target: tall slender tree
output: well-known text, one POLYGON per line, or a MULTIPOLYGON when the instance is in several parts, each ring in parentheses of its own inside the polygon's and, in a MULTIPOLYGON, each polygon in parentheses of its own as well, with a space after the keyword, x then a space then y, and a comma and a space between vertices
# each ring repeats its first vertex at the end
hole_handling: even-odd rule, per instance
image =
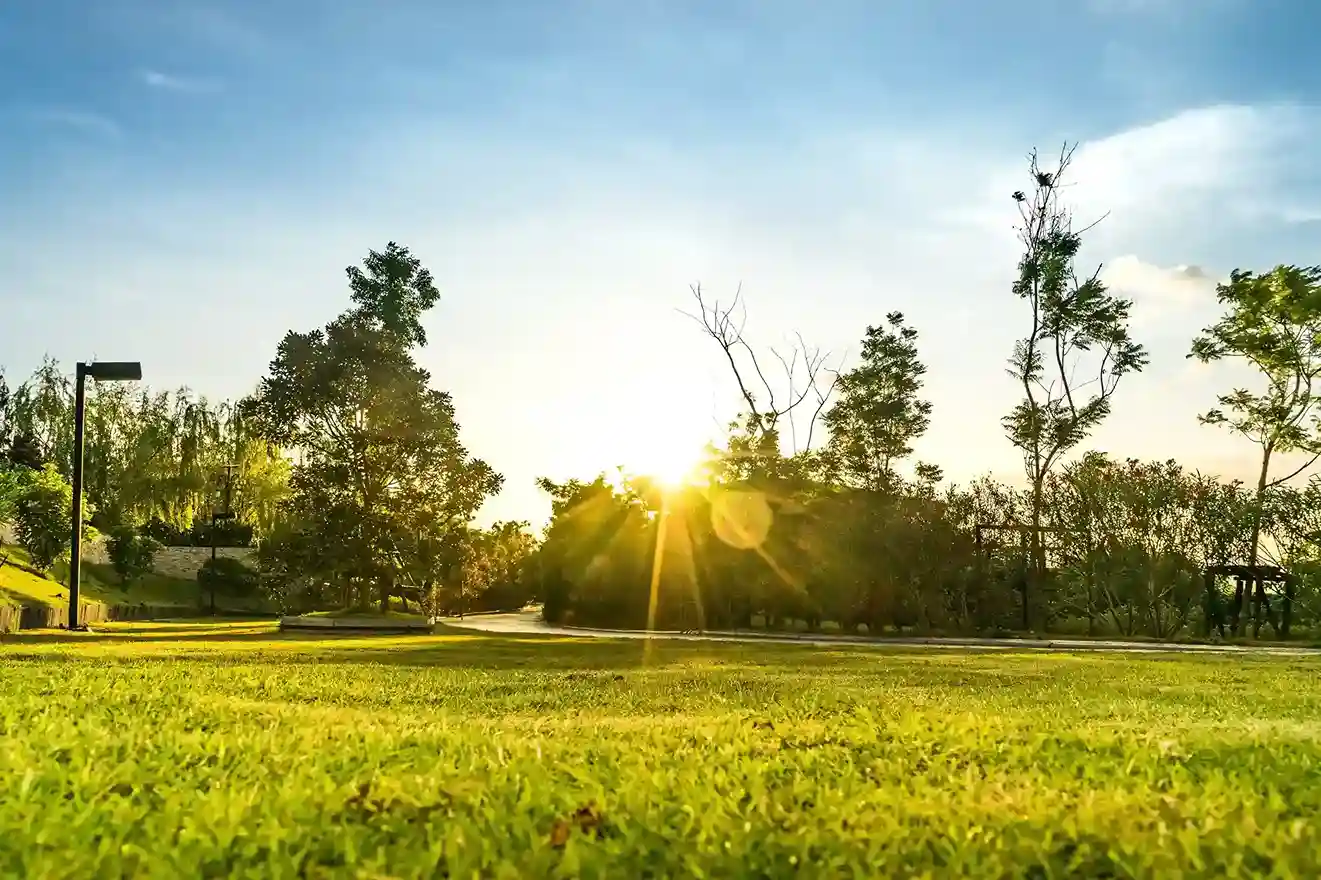
POLYGON ((1043 486, 1052 468, 1094 430, 1110 413, 1112 397, 1123 375, 1139 371, 1147 364, 1147 351, 1130 337, 1129 326, 1130 301, 1110 294, 1100 278, 1100 266, 1089 275, 1079 275, 1074 266, 1087 228, 1077 229, 1061 200, 1062 188, 1075 148, 1065 145, 1053 170, 1043 168, 1035 152, 1030 155, 1031 196, 1019 190, 1013 194, 1022 222, 1019 232, 1024 251, 1012 292, 1029 306, 1030 332, 1016 343, 1008 371, 1022 389, 1023 398, 1002 421, 1009 440, 1021 451, 1031 491, 1030 556, 1034 578, 1040 579, 1046 565, 1042 529, 1043 486))

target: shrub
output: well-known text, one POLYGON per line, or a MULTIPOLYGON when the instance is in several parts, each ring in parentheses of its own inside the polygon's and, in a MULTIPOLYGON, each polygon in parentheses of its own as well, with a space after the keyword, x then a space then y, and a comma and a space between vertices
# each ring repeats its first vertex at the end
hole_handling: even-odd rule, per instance
POLYGON ((8 466, 5 462, 0 461, 0 523, 7 523, 12 521, 16 515, 18 502, 24 494, 28 485, 28 473, 26 469, 8 466))
POLYGON ((867 623, 859 623, 856 627, 857 634, 861 636, 866 636, 870 634, 870 629, 867 623))
MULTIPOLYGON (((252 547, 254 535, 253 526, 234 520, 219 520, 214 525, 216 547, 252 547)), ((207 519, 198 518, 194 520, 191 531, 181 535, 180 540, 184 543, 196 546, 212 546, 212 523, 207 519)))
POLYGON ((111 532, 106 545, 111 564, 122 583, 126 585, 153 570, 155 562, 155 555, 160 547, 160 543, 150 537, 140 534, 132 527, 122 526, 111 532))
POLYGON ((258 590, 260 580, 257 572, 238 559, 226 557, 219 557, 214 560, 208 559, 197 572, 197 581, 204 591, 210 591, 214 585, 215 592, 238 596, 246 596, 254 594, 258 590))
POLYGON ((764 629, 767 623, 765 615, 755 614, 750 617, 750 626, 754 629, 764 629))
POLYGON ((186 538, 187 533, 164 521, 158 517, 154 517, 140 528, 140 534, 150 538, 165 546, 180 546, 190 543, 186 538))
MULTIPOLYGON (((49 570, 58 559, 68 556, 69 548, 71 511, 73 494, 70 486, 53 464, 48 464, 30 475, 15 506, 15 530, 19 543, 27 551, 34 566, 43 571, 49 570)), ((84 526, 84 540, 90 539, 95 531, 84 526)), ((84 516, 91 516, 90 506, 84 501, 84 516)))
POLYGON ((822 622, 819 629, 822 634, 837 634, 841 632, 842 627, 838 622, 828 620, 822 622))
POLYGON ((806 632, 809 628, 807 621, 800 619, 793 619, 788 622, 788 628, 791 632, 798 633, 806 632))

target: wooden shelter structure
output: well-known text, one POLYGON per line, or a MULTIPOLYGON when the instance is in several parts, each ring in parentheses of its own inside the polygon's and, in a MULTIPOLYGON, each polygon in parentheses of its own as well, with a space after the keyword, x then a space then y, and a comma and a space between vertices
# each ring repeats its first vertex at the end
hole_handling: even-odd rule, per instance
POLYGON ((1206 596, 1205 634, 1209 636, 1213 628, 1217 628, 1221 637, 1226 637, 1226 623, 1234 636, 1242 635, 1245 605, 1249 606, 1253 638, 1259 637, 1262 623, 1269 621, 1279 638, 1288 638, 1295 590, 1294 580, 1287 570, 1274 565, 1219 565, 1207 567, 1204 571, 1206 596), (1217 584, 1218 578, 1233 578, 1235 582, 1233 598, 1227 603, 1217 584), (1268 585, 1274 586, 1282 597, 1279 620, 1272 613, 1268 585))

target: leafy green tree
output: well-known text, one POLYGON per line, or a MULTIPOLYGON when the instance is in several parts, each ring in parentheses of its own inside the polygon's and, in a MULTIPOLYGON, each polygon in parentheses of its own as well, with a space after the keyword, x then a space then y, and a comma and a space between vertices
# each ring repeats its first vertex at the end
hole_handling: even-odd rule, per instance
POLYGON ((1033 575, 1039 580, 1047 565, 1041 533, 1044 485, 1052 468, 1094 430, 1110 412, 1112 398, 1122 377, 1141 370, 1147 362, 1146 350, 1129 336, 1130 301, 1109 294, 1097 270, 1089 275, 1079 275, 1074 266, 1087 228, 1075 229, 1070 212, 1061 204, 1061 192, 1074 150, 1066 145, 1054 170, 1042 169, 1035 151, 1029 159, 1033 194, 1013 193, 1023 222, 1018 231, 1024 248, 1012 292, 1029 306, 1030 330, 1017 344, 1010 360, 1010 373, 1022 388, 1023 398, 1002 421, 1009 440, 1022 452, 1031 492, 1031 529, 1028 534, 1033 575))
POLYGON ((0 461, 7 460, 12 440, 11 409, 11 393, 4 374, 3 368, 0 368, 0 461))
POLYGON ((56 361, 47 357, 32 377, 17 388, 11 396, 9 417, 14 446, 28 464, 37 467, 46 462, 59 462, 61 472, 67 476, 71 468, 73 437, 73 405, 72 382, 60 369, 56 361))
MULTIPOLYGON (((32 473, 16 505, 15 530, 20 544, 28 553, 35 567, 44 571, 49 569, 59 560, 68 557, 73 494, 72 488, 53 464, 48 464, 39 471, 32 473)), ((84 522, 84 540, 95 534, 84 522)), ((85 516, 90 517, 89 505, 84 501, 85 516)))
POLYGON ((1256 369, 1264 381, 1265 388, 1257 392, 1241 387, 1218 397, 1219 406, 1198 417, 1204 424, 1223 425, 1260 446, 1260 464, 1255 487, 1254 510, 1248 565, 1257 565, 1267 493, 1302 473, 1321 456, 1321 402, 1316 385, 1321 374, 1321 267, 1279 266, 1265 275, 1236 269, 1227 282, 1217 286, 1217 300, 1228 309, 1220 319, 1194 339, 1189 357, 1207 363, 1225 360, 1242 362, 1256 369), (1308 460, 1290 472, 1273 476, 1270 469, 1280 455, 1296 452, 1308 454, 1308 460))
POLYGON ((158 542, 128 526, 119 526, 111 531, 106 542, 106 549, 112 566, 122 584, 128 585, 154 570, 155 556, 160 547, 158 542))
POLYGON ((1057 612, 1068 615, 1086 614, 1090 631, 1103 618, 1125 636, 1141 631, 1161 639, 1180 633, 1203 600, 1201 571, 1208 565, 1226 564, 1247 531, 1241 486, 1185 471, 1177 462, 1116 461, 1093 451, 1054 474, 1048 489, 1050 523, 1059 527, 1060 562, 1069 582, 1082 588, 1076 594, 1057 597, 1057 612))
MULTIPOLYGON (((205 523, 217 499, 219 480, 226 464, 236 465, 232 488, 237 523, 260 535, 271 529, 288 482, 288 462, 283 452, 243 426, 240 406, 226 402, 215 403, 183 389, 170 393, 150 393, 115 382, 88 387, 83 486, 97 513, 96 525, 107 532, 120 525, 138 526, 157 521, 176 536, 187 534, 196 523, 205 523)), ((67 477, 71 474, 73 406, 70 378, 55 361, 47 358, 35 374, 13 391, 0 435, 8 435, 7 460, 35 469, 50 461, 67 477)))
POLYGON ((9 523, 13 521, 17 512, 17 505, 26 488, 28 470, 21 468, 9 466, 7 462, 0 461, 0 523, 9 523))
POLYGON ((483 461, 470 457, 460 442, 451 396, 429 387, 430 375, 416 364, 412 352, 428 341, 420 319, 440 298, 431 275, 406 248, 391 242, 383 252, 371 251, 362 268, 348 268, 352 307, 320 331, 287 334, 249 406, 254 428, 273 444, 298 451, 299 458, 292 470, 286 509, 306 536, 337 550, 320 561, 365 603, 373 584, 383 611, 420 547, 467 525, 480 505, 501 486, 501 478, 483 461))
POLYGON ((1267 493, 1262 529, 1268 539, 1263 541, 1263 551, 1275 550, 1271 561, 1286 568, 1294 576, 1296 589, 1292 614, 1294 623, 1315 628, 1321 621, 1321 476, 1313 475, 1302 488, 1281 484, 1267 493))
POLYGON ((838 377, 836 401, 825 414, 823 422, 830 434, 828 454, 848 484, 878 490, 893 489, 896 481, 894 463, 912 453, 912 442, 926 431, 930 424, 931 403, 919 398, 926 368, 919 359, 916 344, 917 330, 905 325, 902 313, 892 312, 886 316, 886 326, 868 326, 863 342, 860 364, 838 377))

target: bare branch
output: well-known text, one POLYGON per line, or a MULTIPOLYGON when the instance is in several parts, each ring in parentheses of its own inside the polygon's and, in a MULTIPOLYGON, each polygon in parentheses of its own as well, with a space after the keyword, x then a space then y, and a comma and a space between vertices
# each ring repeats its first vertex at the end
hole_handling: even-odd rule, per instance
POLYGON ((817 408, 809 424, 808 449, 814 425, 838 381, 838 371, 834 372, 829 388, 822 392, 820 384, 829 354, 807 345, 800 334, 795 334, 794 346, 787 352, 771 347, 769 351, 784 371, 786 387, 779 393, 767 374, 755 349, 745 338, 746 308, 742 305, 741 284, 731 304, 723 307, 718 301, 707 302, 699 283, 690 287, 698 306, 698 314, 681 312, 698 323, 706 334, 719 345, 730 368, 754 429, 763 435, 777 429, 782 419, 789 418, 794 453, 798 453, 797 426, 791 415, 815 393, 817 408), (763 402, 758 404, 758 395, 763 391, 765 396, 763 402), (799 379, 800 362, 805 376, 799 379), (758 385, 760 391, 754 394, 753 387, 758 385), (741 312, 736 320, 735 311, 741 312))

